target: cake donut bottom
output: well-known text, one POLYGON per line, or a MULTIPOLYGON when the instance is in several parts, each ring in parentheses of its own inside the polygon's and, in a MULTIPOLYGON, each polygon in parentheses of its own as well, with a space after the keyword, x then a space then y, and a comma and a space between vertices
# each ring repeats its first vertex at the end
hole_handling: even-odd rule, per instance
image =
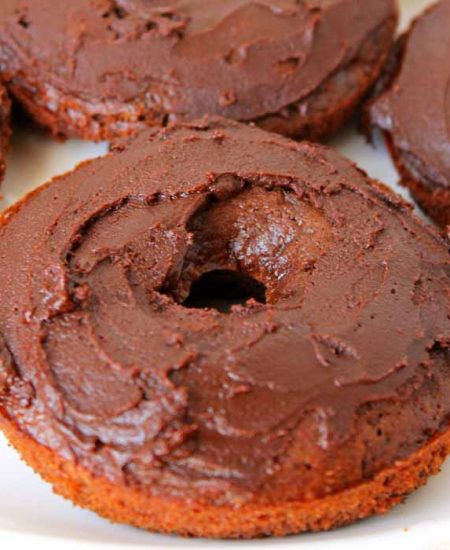
POLYGON ((372 479, 333 495, 307 502, 295 502, 279 505, 246 505, 238 507, 214 506, 151 497, 131 488, 124 491, 106 479, 93 476, 89 471, 73 462, 61 459, 46 447, 39 444, 9 423, 0 420, 0 425, 9 442, 19 453, 24 461, 47 482, 51 484, 55 493, 62 496, 81 508, 88 508, 113 523, 126 524, 157 533, 176 534, 187 537, 249 539, 273 536, 278 537, 309 532, 325 531, 345 526, 374 515, 386 514, 393 507, 404 502, 408 495, 425 484, 430 476, 438 474, 445 459, 450 453, 450 428, 435 437, 411 456, 380 472, 372 479))

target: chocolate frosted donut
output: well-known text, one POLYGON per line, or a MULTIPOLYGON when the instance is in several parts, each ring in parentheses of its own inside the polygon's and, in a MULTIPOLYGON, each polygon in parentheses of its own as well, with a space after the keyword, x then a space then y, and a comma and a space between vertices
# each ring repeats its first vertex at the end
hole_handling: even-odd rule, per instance
POLYGON ((10 128, 9 124, 10 120, 10 102, 5 89, 0 83, 0 183, 3 178, 5 170, 5 156, 9 140, 10 132, 10 128))
POLYGON ((410 214, 409 206, 330 149, 307 143, 296 143, 260 130, 219 119, 144 132, 134 141, 38 189, 4 215, 0 233, 0 426, 24 458, 64 496, 111 519, 158 531, 214 537, 249 537, 332 528, 390 508, 437 470, 449 449, 450 380, 449 271, 448 243, 410 214))
POLYGON ((317 138, 336 130, 349 116, 378 75, 389 50, 397 21, 396 0, 172 0, 59 0, 2 0, 0 4, 0 70, 12 93, 38 121, 56 134, 99 140, 132 133, 148 125, 165 125, 168 120, 190 119, 207 114, 216 114, 244 121, 255 121, 263 127, 291 136, 317 138))
POLYGON ((444 226, 450 224, 450 34, 450 0, 443 0, 432 7, 416 20, 408 34, 400 42, 391 68, 390 83, 387 89, 375 102, 371 109, 371 118, 374 125, 382 129, 395 162, 401 175, 402 183, 410 189, 412 194, 419 204, 435 221, 444 226))

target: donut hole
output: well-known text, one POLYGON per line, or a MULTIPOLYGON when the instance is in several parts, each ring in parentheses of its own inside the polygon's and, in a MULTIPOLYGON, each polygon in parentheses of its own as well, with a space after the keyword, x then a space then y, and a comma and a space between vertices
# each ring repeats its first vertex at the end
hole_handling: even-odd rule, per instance
POLYGON ((218 269, 204 273, 196 280, 192 283, 189 294, 182 304, 185 308, 202 309, 215 309, 222 313, 229 313, 234 305, 243 305, 252 299, 262 304, 266 304, 266 288, 264 284, 243 272, 224 269, 218 269))
POLYGON ((217 184, 213 193, 191 214, 187 225, 187 247, 182 257, 178 257, 157 291, 168 296, 176 303, 188 308, 203 309, 207 308, 226 313, 231 312, 232 305, 246 305, 250 299, 260 303, 272 306, 280 301, 301 299, 302 292, 313 271, 318 260, 333 243, 333 234, 321 211, 287 188, 250 184, 233 176, 226 176, 217 184))

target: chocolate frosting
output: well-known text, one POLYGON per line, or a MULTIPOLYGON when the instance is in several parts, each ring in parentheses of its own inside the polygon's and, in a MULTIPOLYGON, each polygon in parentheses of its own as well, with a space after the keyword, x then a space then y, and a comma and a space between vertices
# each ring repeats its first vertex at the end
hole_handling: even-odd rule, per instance
POLYGON ((48 108, 57 110, 61 95, 72 100, 79 99, 102 107, 104 113, 127 112, 127 104, 141 102, 149 116, 164 122, 168 116, 179 118, 216 114, 242 120, 250 120, 279 111, 314 92, 329 76, 347 65, 356 55, 366 39, 396 14, 394 0, 180 0, 60 0, 2 0, 0 7, 0 69, 7 74, 34 75, 37 81, 47 83, 48 108))
MULTIPOLYGON (((309 472, 299 467, 309 460, 303 450, 293 463, 292 454, 300 443, 333 463, 340 449, 347 449, 362 407, 379 402, 400 404, 404 411, 413 399, 407 389, 436 381, 433 398, 440 408, 435 417, 419 412, 413 425, 402 426, 399 414, 395 438, 404 454, 417 448, 424 433, 439 429, 450 411, 450 400, 437 398, 442 379, 448 379, 449 305, 449 253, 445 241, 410 214, 409 207, 332 150, 304 142, 298 144, 260 130, 219 119, 143 133, 134 141, 42 187, 6 213, 0 235, 0 411, 26 433, 54 451, 100 475, 156 493, 213 499, 215 503, 238 503, 270 489, 291 464, 295 471, 282 493, 283 500, 307 492, 309 472), (265 296, 232 307, 230 313, 186 307, 191 286, 204 274, 219 270, 243 274, 265 286, 265 296)), ((325 491, 325 479, 312 495, 325 491)), ((382 439, 373 452, 383 454, 382 439)))
POLYGON ((442 0, 428 10, 416 20, 405 39, 397 74, 389 88, 375 103, 371 110, 372 119, 375 124, 390 134, 393 143, 412 176, 420 181, 424 180, 431 185, 447 187, 450 185, 450 66, 448 61, 450 56, 450 0, 442 0))

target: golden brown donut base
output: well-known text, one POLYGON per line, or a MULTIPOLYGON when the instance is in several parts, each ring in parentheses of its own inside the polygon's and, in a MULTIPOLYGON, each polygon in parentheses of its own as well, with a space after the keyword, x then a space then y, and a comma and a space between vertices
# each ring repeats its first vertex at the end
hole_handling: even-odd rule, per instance
POLYGON ((371 480, 336 494, 308 502, 292 502, 288 504, 263 506, 247 505, 237 508, 199 504, 153 497, 131 488, 119 487, 102 478, 97 478, 75 463, 64 459, 19 431, 13 424, 0 417, 0 426, 11 444, 15 447, 27 464, 53 485, 54 491, 81 507, 89 508, 112 522, 129 524, 155 532, 213 538, 252 538, 268 536, 281 536, 308 531, 330 530, 376 514, 382 514, 403 501, 408 494, 426 483, 428 477, 439 472, 441 464, 450 452, 450 429, 437 436, 411 456, 382 471, 371 480))
MULTIPOLYGON (((293 138, 314 140, 323 139, 333 134, 350 118, 380 74, 387 59, 396 25, 396 18, 394 17, 384 23, 373 33, 362 47, 355 58, 346 66, 328 78, 321 87, 300 102, 287 107, 281 112, 261 117, 255 121, 261 128, 293 138)), ((116 109, 112 108, 105 109, 102 103, 87 102, 74 97, 66 96, 54 89, 49 90, 45 83, 33 75, 18 72, 13 75, 3 74, 10 92, 38 124, 49 130, 55 138, 77 137, 95 141, 112 140, 118 137, 131 135, 147 126, 164 125, 171 118, 169 114, 149 112, 144 100, 139 98, 116 109), (49 97, 59 105, 57 110, 48 109, 49 97)))

